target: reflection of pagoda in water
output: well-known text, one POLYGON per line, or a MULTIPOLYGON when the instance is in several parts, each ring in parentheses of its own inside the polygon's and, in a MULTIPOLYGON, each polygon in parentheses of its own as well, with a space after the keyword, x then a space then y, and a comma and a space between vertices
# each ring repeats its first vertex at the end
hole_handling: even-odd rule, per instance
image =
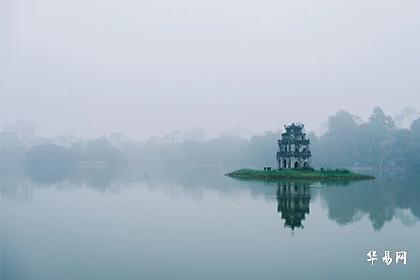
POLYGON ((290 227, 293 231, 295 227, 299 228, 303 228, 302 222, 305 218, 305 214, 309 214, 309 205, 311 196, 310 191, 310 187, 308 183, 298 182, 283 182, 278 184, 277 197, 278 205, 278 209, 277 211, 281 213, 281 218, 285 220, 284 227, 290 227))

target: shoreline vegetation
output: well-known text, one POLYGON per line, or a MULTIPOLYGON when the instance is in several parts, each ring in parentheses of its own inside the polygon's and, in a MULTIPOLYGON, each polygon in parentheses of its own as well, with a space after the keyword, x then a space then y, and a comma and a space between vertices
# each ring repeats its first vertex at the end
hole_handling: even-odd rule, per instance
POLYGON ((320 170, 306 169, 295 169, 265 170, 245 169, 241 169, 225 174, 225 175, 233 178, 249 180, 268 180, 272 181, 288 179, 299 180, 321 181, 344 180, 366 180, 375 179, 374 176, 357 173, 346 169, 321 169, 320 170))

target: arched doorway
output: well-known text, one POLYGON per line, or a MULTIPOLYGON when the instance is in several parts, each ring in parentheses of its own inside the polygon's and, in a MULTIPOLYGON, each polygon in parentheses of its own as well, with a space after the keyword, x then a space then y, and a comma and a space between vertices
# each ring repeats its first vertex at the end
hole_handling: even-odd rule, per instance
POLYGON ((283 159, 283 168, 287 168, 287 163, 286 159, 283 159))
POLYGON ((296 169, 299 168, 299 163, 296 161, 294 164, 294 168, 296 169))
POLYGON ((303 164, 303 166, 304 168, 308 168, 309 166, 307 162, 305 161, 303 164))

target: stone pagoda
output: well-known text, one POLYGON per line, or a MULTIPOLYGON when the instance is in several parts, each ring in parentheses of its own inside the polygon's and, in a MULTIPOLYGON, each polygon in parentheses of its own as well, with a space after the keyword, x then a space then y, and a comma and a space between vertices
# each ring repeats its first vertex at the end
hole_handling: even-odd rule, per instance
POLYGON ((304 132, 304 125, 292 123, 291 125, 284 125, 286 132, 282 133, 282 139, 278 140, 278 144, 279 150, 277 153, 277 160, 279 169, 306 169, 311 168, 311 163, 310 140, 306 139, 306 135, 304 132))

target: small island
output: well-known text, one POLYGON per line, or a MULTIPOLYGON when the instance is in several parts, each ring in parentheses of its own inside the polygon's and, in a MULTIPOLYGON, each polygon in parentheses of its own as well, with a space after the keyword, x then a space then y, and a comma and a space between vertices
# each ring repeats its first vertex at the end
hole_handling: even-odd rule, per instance
POLYGON ((320 181, 335 180, 366 180, 373 179, 376 177, 373 176, 356 173, 346 169, 325 170, 323 169, 319 170, 307 169, 288 169, 272 170, 266 167, 265 170, 245 169, 241 169, 224 175, 231 177, 240 179, 253 180, 280 180, 284 179, 320 181))
POLYGON ((306 138, 306 134, 304 131, 304 125, 299 123, 289 125, 284 125, 285 132, 281 134, 282 138, 278 140, 278 150, 276 154, 278 169, 275 170, 270 167, 264 167, 264 170, 242 169, 224 175, 236 178, 243 179, 266 180, 299 179, 315 181, 341 180, 345 181, 374 179, 375 177, 369 175, 359 174, 346 169, 325 169, 315 170, 312 166, 312 156, 310 148, 310 140, 306 138))

